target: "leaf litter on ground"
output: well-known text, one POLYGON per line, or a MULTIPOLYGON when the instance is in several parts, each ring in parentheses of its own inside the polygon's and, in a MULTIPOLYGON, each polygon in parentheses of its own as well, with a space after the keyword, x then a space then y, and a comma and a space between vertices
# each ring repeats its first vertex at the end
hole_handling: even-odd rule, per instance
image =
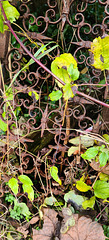
POLYGON ((46 208, 44 209, 43 210, 44 213, 43 218, 43 228, 39 230, 33 229, 35 228, 32 229, 33 233, 33 240, 49 240, 53 239, 68 240, 105 240, 105 236, 104 235, 102 226, 98 223, 89 218, 84 216, 80 216, 79 214, 73 214, 69 208, 63 208, 62 211, 61 216, 63 219, 61 222, 58 218, 59 213, 58 213, 53 209, 46 208))

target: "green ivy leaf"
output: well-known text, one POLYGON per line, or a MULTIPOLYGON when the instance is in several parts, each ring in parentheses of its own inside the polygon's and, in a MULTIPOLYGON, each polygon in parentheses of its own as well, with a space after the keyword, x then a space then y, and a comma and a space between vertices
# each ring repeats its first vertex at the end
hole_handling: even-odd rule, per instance
POLYGON ((106 199, 109 198, 109 182, 98 180, 97 180, 94 185, 93 188, 94 188, 94 192, 95 196, 102 199, 106 199))
POLYGON ((69 65, 67 72, 68 70, 68 73, 70 76, 72 80, 73 81, 77 80, 79 78, 79 74, 80 74, 77 67, 74 67, 74 64, 72 63, 71 62, 70 67, 69 65))
POLYGON ((91 197, 89 200, 85 200, 82 204, 82 206, 84 209, 91 208, 93 209, 95 204, 95 196, 91 197))
POLYGON ((14 194, 17 195, 18 191, 18 183, 17 179, 13 178, 11 178, 8 183, 8 185, 11 189, 14 194))
POLYGON ((62 92, 59 90, 55 91, 52 91, 49 95, 51 101, 55 101, 59 100, 62 96, 62 92))
POLYGON ((89 150, 88 148, 84 154, 81 154, 81 156, 83 159, 90 160, 95 158, 99 151, 100 150, 96 147, 90 147, 89 150))
POLYGON ((87 185, 87 184, 82 181, 77 181, 76 183, 76 187, 79 191, 86 192, 91 189, 91 187, 87 185))
POLYGON ((103 153, 100 153, 99 157, 100 167, 102 167, 106 165, 108 158, 108 154, 105 152, 101 152, 103 153))
POLYGON ((33 184, 31 180, 28 176, 24 175, 20 175, 18 178, 23 184, 27 185, 31 185, 32 187, 33 184))
POLYGON ((51 167, 50 168, 50 173, 53 179, 61 185, 62 185, 62 183, 59 177, 58 176, 58 168, 54 166, 53 166, 51 167))

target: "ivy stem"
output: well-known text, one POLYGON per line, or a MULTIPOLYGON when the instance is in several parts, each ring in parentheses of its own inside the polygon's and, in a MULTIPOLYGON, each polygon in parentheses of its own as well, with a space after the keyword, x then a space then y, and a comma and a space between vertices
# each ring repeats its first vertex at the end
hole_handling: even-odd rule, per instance
MULTIPOLYGON (((47 72, 55 78, 60 83, 64 86, 65 84, 63 81, 54 74, 44 65, 37 59, 33 56, 33 55, 25 46, 18 37, 11 26, 10 22, 7 18, 4 10, 2 4, 1 0, 0 1, 0 6, 3 16, 5 20, 4 24, 6 24, 10 30, 13 35, 20 45, 29 56, 41 67, 47 72)), ((92 101, 97 103, 108 108, 109 108, 109 104, 107 104, 92 97, 83 93, 83 92, 76 91, 77 94, 81 96, 91 100, 92 101)))

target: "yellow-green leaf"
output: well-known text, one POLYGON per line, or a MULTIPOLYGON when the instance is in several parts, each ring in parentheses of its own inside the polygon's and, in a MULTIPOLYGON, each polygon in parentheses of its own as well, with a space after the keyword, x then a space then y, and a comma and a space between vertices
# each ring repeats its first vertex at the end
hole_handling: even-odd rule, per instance
MULTIPOLYGON (((73 68, 76 69, 77 67, 77 63, 73 56, 69 53, 63 53, 65 54, 61 54, 58 58, 57 56, 53 62, 52 61, 51 67, 51 71, 57 76, 65 83, 68 84, 66 83, 71 83, 71 81, 75 81, 74 80, 73 69, 71 73, 73 76, 73 80, 71 77, 69 73, 68 74, 68 70, 70 66, 70 64, 73 64, 73 68)), ((58 85, 60 88, 63 87, 62 83, 61 85, 58 81, 56 81, 58 85)))
POLYGON ((69 98, 73 98, 74 96, 73 92, 71 88, 71 84, 69 83, 67 83, 64 87, 63 85, 63 89, 64 95, 63 96, 65 101, 66 99, 66 102, 69 98))
POLYGON ((81 181, 77 181, 76 183, 76 187, 79 191, 84 192, 86 192, 92 188, 85 183, 81 181))
POLYGON ((61 185, 62 183, 58 175, 58 168, 54 166, 53 166, 51 167, 50 168, 50 173, 53 179, 61 185))
POLYGON ((31 180, 28 176, 24 175, 20 175, 18 178, 23 184, 30 185, 32 186, 33 184, 31 180))
POLYGON ((72 81, 74 81, 78 79, 79 78, 79 74, 80 74, 77 67, 74 67, 74 65, 72 62, 68 68, 68 73, 71 77, 72 81))
MULTIPOLYGON (((4 10, 7 18, 11 23, 17 19, 18 19, 20 15, 16 8, 13 6, 7 1, 2 1, 3 7, 4 10)), ((3 33, 4 33, 5 30, 9 28, 4 24, 4 18, 1 11, 1 7, 0 10, 0 32, 3 33)))
POLYGON ((69 148, 68 153, 69 158, 74 152, 79 150, 79 146, 75 147, 77 146, 73 146, 69 148))
POLYGON ((82 204, 82 207, 85 209, 90 208, 94 209, 93 208, 95 204, 95 196, 91 197, 89 200, 85 200, 82 204))
POLYGON ((108 134, 104 134, 103 136, 106 141, 109 142, 109 135, 108 134))
POLYGON ((11 178, 8 183, 9 186, 14 194, 17 195, 18 191, 18 183, 17 179, 13 178, 11 178))
POLYGON ((7 132, 7 122, 6 124, 3 120, 2 122, 2 119, 0 119, 0 129, 5 132, 6 130, 7 132))
POLYGON ((94 59, 94 63, 92 64, 95 68, 100 69, 103 71, 104 70, 109 70, 109 36, 104 37, 106 38, 100 38, 102 37, 95 38, 91 44, 91 49, 89 50, 93 53, 94 59))
POLYGON ((24 184, 22 185, 24 193, 27 193, 28 194, 28 198, 32 201, 34 200, 34 191, 32 187, 30 187, 32 186, 28 184, 24 184))
POLYGON ((62 96, 62 92, 59 90, 55 91, 52 91, 49 95, 51 101, 55 101, 59 100, 62 96))
POLYGON ((105 181, 109 181, 109 175, 106 174, 101 172, 99 176, 100 180, 105 181))

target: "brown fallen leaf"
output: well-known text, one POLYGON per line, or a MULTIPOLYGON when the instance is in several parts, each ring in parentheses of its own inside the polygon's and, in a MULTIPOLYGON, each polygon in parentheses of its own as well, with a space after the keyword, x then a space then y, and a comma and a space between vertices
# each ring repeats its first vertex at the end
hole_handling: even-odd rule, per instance
POLYGON ((75 221, 75 225, 69 228, 69 230, 64 234, 61 233, 60 238, 60 240, 105 240, 105 238, 102 227, 99 223, 95 222, 96 221, 92 222, 93 221, 89 218, 83 216, 81 217, 80 218, 78 214, 72 214, 75 221))
POLYGON ((57 217, 57 213, 55 210, 46 208, 48 209, 44 209, 44 219, 43 228, 39 230, 33 229, 33 240, 49 240, 53 239, 58 240, 56 239, 65 240, 105 240, 105 238, 102 227, 100 224, 94 221, 94 222, 89 218, 82 216, 80 218, 79 214, 72 214, 71 210, 68 208, 64 208, 62 209, 61 218, 63 215, 63 220, 61 223, 59 222, 57 217))
POLYGON ((55 231, 56 225, 58 222, 57 216, 57 212, 55 210, 51 209, 47 209, 49 208, 45 209, 44 210, 44 219, 43 228, 39 230, 33 229, 33 240, 50 240, 52 236, 53 236, 55 231))
POLYGON ((29 231, 27 230, 23 227, 19 227, 18 226, 17 231, 23 234, 24 238, 27 238, 29 231))
POLYGON ((37 223, 39 220, 39 216, 35 216, 37 217, 33 217, 29 222, 26 222, 23 226, 24 229, 25 227, 25 230, 29 228, 30 224, 32 225, 37 223))
POLYGON ((109 165, 108 165, 105 167, 100 167, 100 163, 93 160, 90 164, 91 167, 95 170, 99 172, 101 171, 101 172, 106 174, 109 175, 109 165))

